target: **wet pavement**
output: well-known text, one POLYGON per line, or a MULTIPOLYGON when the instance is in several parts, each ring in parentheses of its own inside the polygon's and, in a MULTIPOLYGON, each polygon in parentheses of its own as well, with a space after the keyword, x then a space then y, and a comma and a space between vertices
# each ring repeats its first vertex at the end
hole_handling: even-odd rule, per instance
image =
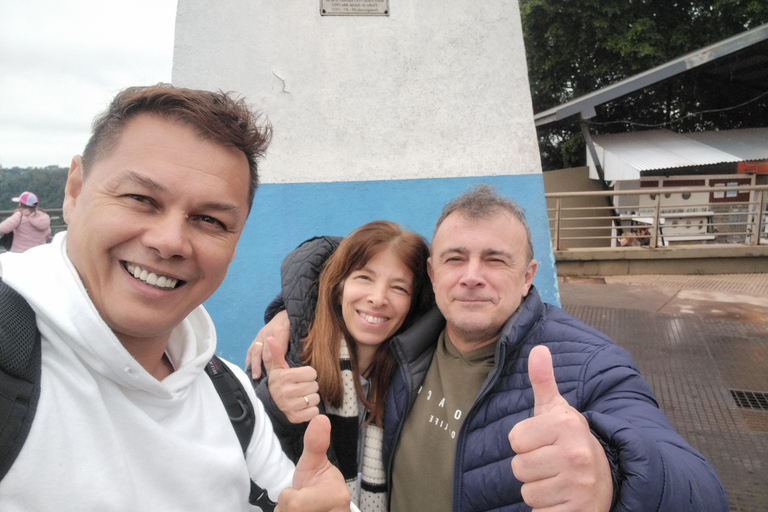
POLYGON ((653 388, 660 405, 680 433, 713 464, 725 487, 732 512, 768 512, 768 274, 726 276, 632 276, 597 278, 560 278, 560 291, 563 308, 571 314, 608 335, 632 354, 641 371, 653 388))

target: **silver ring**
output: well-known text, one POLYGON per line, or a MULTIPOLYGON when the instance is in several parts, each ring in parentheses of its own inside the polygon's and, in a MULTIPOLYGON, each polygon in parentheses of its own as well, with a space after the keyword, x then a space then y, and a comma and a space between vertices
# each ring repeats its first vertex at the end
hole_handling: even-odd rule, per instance
POLYGON ((307 397, 308 396, 303 396, 303 398, 305 402, 307 407, 309 407, 310 406, 309 401, 307 397))

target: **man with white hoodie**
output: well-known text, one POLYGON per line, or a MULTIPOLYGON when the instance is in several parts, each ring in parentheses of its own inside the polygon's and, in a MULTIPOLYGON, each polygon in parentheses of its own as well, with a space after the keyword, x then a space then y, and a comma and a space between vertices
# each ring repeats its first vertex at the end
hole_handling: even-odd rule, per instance
POLYGON ((94 123, 93 134, 82 155, 73 158, 66 185, 63 209, 69 232, 57 234, 52 243, 18 254, 7 253, 0 257, 3 281, 20 293, 33 308, 42 340, 41 394, 29 435, 8 473, 0 482, 0 511, 9 512, 41 510, 153 510, 257 510, 248 504, 251 478, 268 491, 280 510, 348 510, 350 499, 342 476, 325 457, 330 425, 323 417, 308 432, 308 446, 296 469, 282 452, 269 421, 243 372, 231 365, 256 410, 256 423, 245 456, 220 398, 204 369, 217 347, 214 327, 202 304, 222 282, 251 207, 258 180, 257 163, 269 143, 271 129, 240 100, 226 94, 159 86, 124 89, 94 123))

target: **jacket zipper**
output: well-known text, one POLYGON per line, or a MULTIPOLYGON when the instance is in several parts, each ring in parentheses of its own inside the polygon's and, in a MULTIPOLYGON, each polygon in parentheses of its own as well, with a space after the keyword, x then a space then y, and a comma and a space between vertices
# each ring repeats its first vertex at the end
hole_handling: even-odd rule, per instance
POLYGON ((463 462, 465 436, 465 425, 472 420, 478 406, 484 399, 490 389, 495 385, 499 378, 500 373, 502 355, 501 352, 506 348, 500 343, 497 348, 496 362, 492 371, 477 396, 460 427, 454 458, 454 466, 452 492, 452 511, 459 512, 458 504, 460 473, 460 468, 463 462))

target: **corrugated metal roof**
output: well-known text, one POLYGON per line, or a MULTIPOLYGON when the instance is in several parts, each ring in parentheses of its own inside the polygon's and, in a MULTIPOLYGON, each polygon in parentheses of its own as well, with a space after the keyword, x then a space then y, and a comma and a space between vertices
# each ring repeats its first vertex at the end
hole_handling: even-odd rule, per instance
MULTIPOLYGON (((747 129, 681 134, 667 130, 658 130, 597 136, 592 138, 607 181, 638 179, 644 171, 702 166, 720 163, 768 159, 768 128, 753 128, 747 129)), ((591 178, 598 179, 591 156, 587 151, 587 157, 591 178)))
POLYGON ((768 128, 751 128, 746 129, 706 132, 698 132, 686 134, 687 137, 722 151, 739 157, 740 161, 763 160, 768 158, 768 128))

